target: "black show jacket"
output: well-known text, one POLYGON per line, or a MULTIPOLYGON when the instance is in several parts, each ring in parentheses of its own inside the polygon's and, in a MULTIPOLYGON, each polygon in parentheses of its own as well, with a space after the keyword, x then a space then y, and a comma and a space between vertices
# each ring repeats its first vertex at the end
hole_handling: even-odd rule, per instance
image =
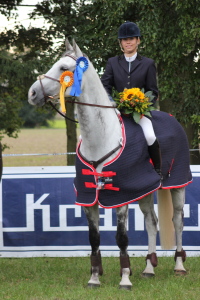
POLYGON ((124 55, 116 56, 108 59, 104 74, 102 75, 101 80, 108 94, 111 95, 113 86, 118 92, 122 92, 126 88, 128 89, 133 88, 137 88, 144 89, 144 92, 152 91, 154 96, 153 103, 154 105, 158 96, 158 92, 156 76, 156 68, 155 64, 153 60, 149 58, 141 56, 138 53, 136 58, 131 64, 131 68, 129 73, 129 64, 125 59, 124 55))

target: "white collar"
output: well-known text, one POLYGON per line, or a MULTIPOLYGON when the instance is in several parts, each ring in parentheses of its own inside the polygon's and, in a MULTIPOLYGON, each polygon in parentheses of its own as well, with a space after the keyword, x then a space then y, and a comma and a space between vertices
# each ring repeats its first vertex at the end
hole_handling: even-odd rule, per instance
POLYGON ((129 57, 127 57, 124 55, 127 62, 131 62, 135 60, 137 56, 137 51, 133 56, 129 57))

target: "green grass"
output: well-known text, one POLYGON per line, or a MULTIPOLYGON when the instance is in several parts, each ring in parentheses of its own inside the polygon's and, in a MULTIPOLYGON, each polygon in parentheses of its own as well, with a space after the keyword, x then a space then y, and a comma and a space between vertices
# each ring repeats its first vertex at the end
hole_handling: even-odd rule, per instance
POLYGON ((55 119, 53 120, 48 120, 48 124, 50 128, 59 129, 64 129, 66 128, 66 124, 64 119, 55 119))
POLYGON ((147 279, 141 278, 141 273, 145 266, 144 258, 131 258, 131 262, 133 274, 130 278, 133 285, 132 291, 119 290, 118 286, 120 281, 119 270, 119 259, 114 257, 108 258, 103 257, 104 275, 100 278, 101 282, 101 287, 97 289, 88 289, 87 285, 90 275, 90 261, 88 257, 82 258, 23 258, 19 259, 9 258, 1 258, 0 263, 1 272, 0 273, 0 299, 25 300, 106 300, 127 300, 131 299, 140 300, 195 300, 199 299, 200 291, 200 274, 199 270, 200 262, 200 257, 186 258, 185 266, 188 271, 188 275, 181 277, 176 277, 173 273, 174 261, 172 257, 167 257, 159 258, 159 262, 158 266, 155 270, 156 274, 155 278, 147 279))

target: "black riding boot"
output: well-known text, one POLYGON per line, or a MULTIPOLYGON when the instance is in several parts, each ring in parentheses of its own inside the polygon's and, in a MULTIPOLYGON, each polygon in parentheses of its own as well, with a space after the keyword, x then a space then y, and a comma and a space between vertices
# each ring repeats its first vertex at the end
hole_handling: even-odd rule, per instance
POLYGON ((155 170, 161 177, 162 180, 161 165, 161 155, 160 148, 157 138, 154 143, 150 146, 148 146, 148 149, 150 157, 152 160, 155 170))

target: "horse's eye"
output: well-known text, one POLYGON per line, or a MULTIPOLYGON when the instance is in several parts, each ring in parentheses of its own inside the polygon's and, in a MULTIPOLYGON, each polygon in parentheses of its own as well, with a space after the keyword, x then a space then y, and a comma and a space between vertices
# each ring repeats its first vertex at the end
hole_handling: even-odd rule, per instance
POLYGON ((63 66, 59 69, 62 71, 68 71, 68 68, 64 66, 63 66))

